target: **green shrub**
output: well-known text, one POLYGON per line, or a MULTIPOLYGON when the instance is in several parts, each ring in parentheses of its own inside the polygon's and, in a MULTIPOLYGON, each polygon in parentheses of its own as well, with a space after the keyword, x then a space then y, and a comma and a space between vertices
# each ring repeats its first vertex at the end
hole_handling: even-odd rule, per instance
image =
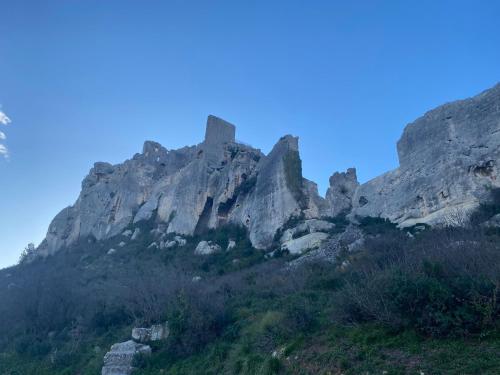
POLYGON ((377 235, 386 234, 393 231, 397 230, 396 224, 392 223, 390 220, 378 217, 364 217, 359 219, 359 224, 361 228, 366 234, 371 235, 377 235))
POLYGON ((329 232, 331 234, 335 234, 344 232, 347 227, 350 223, 348 219, 346 218, 346 214, 342 213, 334 217, 330 217, 328 216, 322 217, 322 219, 331 223, 335 225, 334 226, 329 232))
POLYGON ((169 347, 173 353, 182 356, 189 355, 203 348, 207 343, 211 342, 221 335, 231 321, 229 312, 224 305, 224 301, 219 295, 209 294, 207 290, 202 291, 194 287, 184 289, 180 291, 176 299, 172 301, 168 309, 168 319, 170 331, 169 342, 169 347))
POLYGON ((279 373, 282 367, 282 365, 279 359, 277 358, 270 358, 266 363, 264 373, 268 375, 276 374, 280 374, 279 373))
POLYGON ((102 333, 108 331, 113 327, 117 327, 128 324, 132 322, 132 318, 127 314, 123 307, 107 307, 103 306, 96 312, 91 319, 89 327, 98 333, 102 333))
POLYGON ((150 355, 148 355, 144 353, 140 353, 140 354, 135 355, 132 361, 132 366, 135 368, 140 369, 144 369, 150 366, 151 359, 150 355))
POLYGON ((500 296, 500 253, 493 242, 480 241, 476 238, 478 234, 471 231, 433 230, 422 234, 417 241, 413 241, 402 234, 395 233, 378 238, 369 239, 365 245, 366 249, 362 256, 354 260, 338 293, 337 314, 344 319, 357 322, 378 321, 396 329, 414 328, 426 335, 435 336, 464 336, 484 333, 493 326, 500 316, 500 307, 497 301, 500 296))
POLYGON ((23 335, 16 340, 15 345, 15 349, 18 354, 27 355, 34 357, 41 357, 45 356, 50 352, 52 348, 49 342, 46 340, 28 335, 23 335))

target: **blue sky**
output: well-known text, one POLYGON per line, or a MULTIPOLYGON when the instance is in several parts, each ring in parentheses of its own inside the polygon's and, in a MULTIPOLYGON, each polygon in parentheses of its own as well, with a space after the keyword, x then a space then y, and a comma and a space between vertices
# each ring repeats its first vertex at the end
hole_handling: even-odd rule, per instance
POLYGON ((0 157, 0 268, 15 263, 22 248, 30 241, 37 243, 43 238, 51 219, 60 209, 76 201, 82 179, 96 160, 118 163, 140 151, 145 139, 157 140, 169 149, 197 143, 203 139, 206 116, 211 113, 237 124, 237 138, 267 152, 281 135, 290 133, 299 136, 305 176, 317 182, 324 193, 331 173, 354 165, 362 182, 397 166, 396 142, 405 125, 439 104, 474 95, 500 81, 500 3, 496 1, 204 1, 53 0, 49 1, 0 0, 0 110, 13 121, 7 126, 0 124, 1 144, 8 149, 9 158, 0 157))

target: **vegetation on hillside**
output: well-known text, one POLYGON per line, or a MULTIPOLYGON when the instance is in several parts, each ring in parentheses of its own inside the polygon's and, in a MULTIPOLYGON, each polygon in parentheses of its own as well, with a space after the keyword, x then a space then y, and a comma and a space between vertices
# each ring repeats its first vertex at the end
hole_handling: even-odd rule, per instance
MULTIPOLYGON (((480 225, 500 211, 500 200, 495 198, 473 215, 472 224, 461 228, 414 228, 402 231, 386 221, 372 218, 359 221, 367 239, 360 251, 341 251, 337 263, 310 263, 298 268, 287 268, 287 254, 267 260, 265 252, 252 248, 244 229, 230 226, 188 239, 187 247, 164 250, 147 248, 154 222, 142 223, 141 239, 119 248, 120 237, 97 243, 85 241, 51 257, 0 271, 0 374, 99 374, 104 354, 112 343, 127 340, 132 327, 169 320, 171 333, 167 341, 154 343, 152 357, 137 357, 135 374, 338 374, 498 374, 500 370, 500 233, 480 225), (208 256, 193 256, 194 248, 201 238, 213 241, 225 249, 230 238, 236 241, 236 249, 208 256), (114 255, 106 254, 110 247, 118 249, 114 255), (202 277, 200 281, 193 281, 194 276, 202 277)), ((331 221, 347 225, 344 219, 336 218, 331 221)))

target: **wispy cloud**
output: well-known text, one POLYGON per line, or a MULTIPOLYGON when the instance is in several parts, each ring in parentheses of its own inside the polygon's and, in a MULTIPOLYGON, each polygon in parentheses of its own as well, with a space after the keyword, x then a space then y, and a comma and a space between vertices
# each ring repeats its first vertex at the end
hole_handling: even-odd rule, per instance
MULTIPOLYGON (((11 122, 10 118, 2 111, 0 109, 0 124, 5 125, 9 125, 11 122)), ((6 158, 8 158, 9 153, 7 148, 4 144, 0 143, 0 156, 2 156, 6 158)), ((4 132, 0 131, 0 140, 6 140, 6 136, 4 132)))
POLYGON ((10 124, 11 122, 10 118, 2 111, 0 109, 0 122, 1 124, 6 125, 10 124))

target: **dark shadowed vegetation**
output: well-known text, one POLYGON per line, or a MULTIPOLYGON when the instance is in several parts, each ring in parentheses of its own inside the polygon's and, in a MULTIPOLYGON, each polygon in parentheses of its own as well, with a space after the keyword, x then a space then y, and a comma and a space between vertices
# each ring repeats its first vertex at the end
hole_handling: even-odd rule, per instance
MULTIPOLYGON (((169 320, 171 334, 167 340, 153 345, 153 356, 136 358, 136 374, 313 374, 321 373, 344 374, 376 373, 399 374, 497 374, 500 367, 500 235, 481 224, 500 212, 499 202, 493 199, 472 216, 471 224, 463 228, 431 228, 424 226, 400 230, 387 221, 372 218, 360 219, 360 225, 367 237, 362 249, 356 252, 342 251, 336 263, 311 263, 299 268, 288 269, 286 254, 279 258, 265 259, 265 252, 251 248, 245 229, 228 226, 188 240, 186 247, 161 250, 147 248, 153 223, 142 223, 141 239, 118 248, 119 237, 105 242, 84 241, 54 256, 0 271, 0 374, 99 374, 104 354, 112 343, 129 339, 131 327, 169 320), (194 248, 201 238, 213 241, 225 249, 232 238, 236 243, 235 249, 208 256, 193 256, 194 248), (116 254, 106 255, 110 247, 118 249, 116 254)), ((341 228, 348 224, 344 218, 332 218, 341 228)))

